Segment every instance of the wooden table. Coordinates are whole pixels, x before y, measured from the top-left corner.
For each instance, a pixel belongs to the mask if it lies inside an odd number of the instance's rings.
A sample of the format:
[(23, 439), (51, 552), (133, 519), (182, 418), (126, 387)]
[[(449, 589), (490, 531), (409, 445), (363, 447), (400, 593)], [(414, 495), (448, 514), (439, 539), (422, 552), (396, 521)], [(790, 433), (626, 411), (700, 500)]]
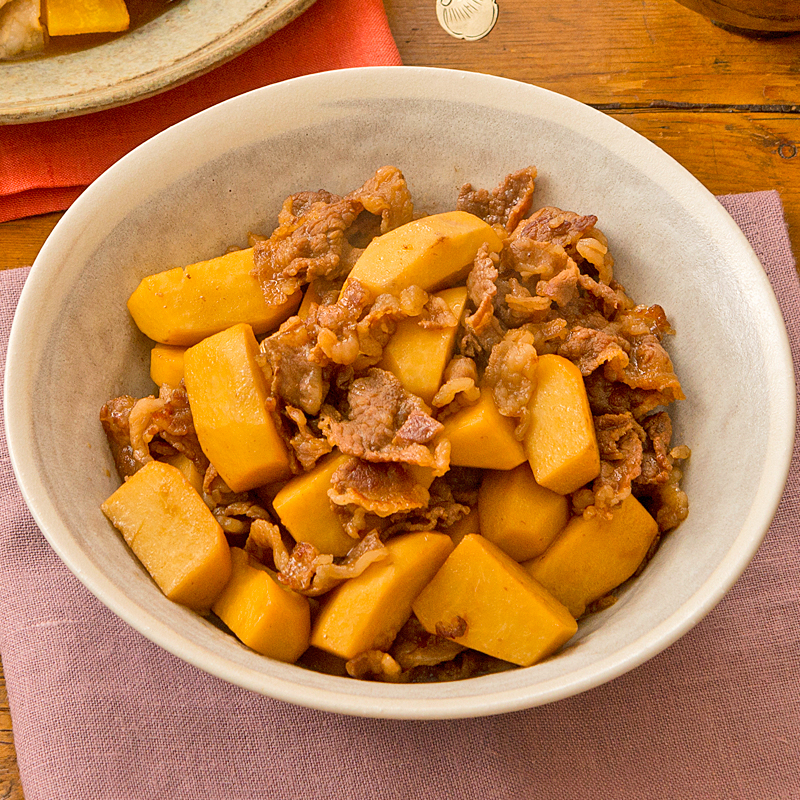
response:
[[(434, 0), (385, 0), (391, 28), (405, 64), (443, 67), (490, 73), (535, 84), (564, 94), (602, 110), (657, 143), (716, 194), (778, 189), (784, 205), (794, 251), (800, 254), (800, 35), (764, 40), (749, 39), (727, 32), (671, 0), (618, 0), (600, 5), (592, 0), (563, 0), (555, 5), (541, 0), (499, 0), (500, 16), (492, 33), (479, 42), (458, 41), (444, 32), (437, 23)], [(0, 224), (0, 269), (30, 265), (60, 213)], [(0, 800), (19, 800), (23, 796), (17, 772), (5, 686), (0, 667)]]

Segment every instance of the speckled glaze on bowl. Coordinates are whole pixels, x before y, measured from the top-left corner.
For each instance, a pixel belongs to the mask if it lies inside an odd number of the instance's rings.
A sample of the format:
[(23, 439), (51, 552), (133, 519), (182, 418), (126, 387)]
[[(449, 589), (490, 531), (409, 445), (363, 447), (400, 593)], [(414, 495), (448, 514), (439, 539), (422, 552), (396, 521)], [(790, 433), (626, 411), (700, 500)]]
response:
[(114, 40), (82, 51), (22, 61), (0, 62), (0, 123), (21, 123), (72, 116), (121, 105), (156, 94), (199, 75), (232, 58), (276, 32), (313, 4), (311, 0), (182, 0), (148, 23)]
[[(767, 278), (742, 233), (714, 197), (662, 150), (602, 113), (545, 90), (494, 77), (453, 71), (398, 67), (346, 70), (301, 78), (252, 92), (192, 117), (137, 148), (97, 180), (64, 216), (41, 251), (22, 295), (9, 344), (5, 403), (9, 448), (19, 483), (35, 518), (60, 557), (105, 604), (154, 642), (204, 670), (244, 687), (302, 705), (356, 715), (418, 719), (477, 716), (525, 708), (565, 698), (616, 677), (658, 653), (693, 626), (718, 602), (751, 560), (773, 516), (786, 479), (794, 431), (794, 382), (786, 332)], [(260, 657), (202, 618), (166, 600), (98, 509), (119, 483), (97, 416), (103, 401), (118, 394), (149, 394), (149, 342), (136, 330), (124, 307), (128, 296), (145, 274), (218, 255), (229, 245), (245, 245), (247, 231), (269, 232), (285, 195), (307, 188), (347, 192), (385, 163), (401, 165), (419, 207), (432, 212), (453, 208), (458, 187), (466, 181), (491, 188), (507, 172), (531, 163), (540, 169), (536, 203), (596, 214), (616, 258), (616, 275), (639, 303), (662, 303), (677, 331), (670, 348), (688, 399), (675, 410), (676, 441), (689, 444), (694, 452), (684, 481), (692, 506), (688, 520), (668, 537), (641, 577), (626, 588), (615, 606), (583, 622), (574, 640), (553, 658), (532, 667), (448, 684), (388, 685), (331, 677)]]

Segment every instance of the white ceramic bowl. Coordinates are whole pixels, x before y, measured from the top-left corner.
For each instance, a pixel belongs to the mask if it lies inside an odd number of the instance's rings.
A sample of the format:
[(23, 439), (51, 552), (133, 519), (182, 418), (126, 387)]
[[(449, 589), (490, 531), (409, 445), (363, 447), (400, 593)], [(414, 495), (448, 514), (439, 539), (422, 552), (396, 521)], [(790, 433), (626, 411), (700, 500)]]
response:
[[(794, 386), (786, 332), (766, 276), (741, 232), (716, 200), (686, 171), (650, 142), (599, 112), (548, 91), (490, 76), (420, 68), (370, 68), (314, 75), (262, 89), (203, 112), (148, 141), (100, 177), (68, 211), (39, 254), (19, 304), (10, 343), (5, 401), (8, 440), (19, 483), (35, 518), (62, 560), (107, 606), (156, 643), (208, 672), (250, 689), (302, 705), (364, 716), (414, 718), (477, 716), (524, 708), (567, 697), (616, 677), (658, 653), (693, 626), (718, 602), (752, 558), (775, 511), (787, 475), (794, 428)], [(148, 343), (131, 323), (125, 299), (146, 274), (218, 255), (230, 244), (244, 245), (247, 231), (270, 232), (284, 196), (308, 188), (347, 192), (388, 162), (402, 167), (419, 206), (431, 212), (452, 208), (461, 183), (491, 187), (509, 171), (533, 163), (540, 169), (536, 202), (597, 215), (616, 257), (616, 274), (638, 302), (663, 304), (677, 331), (670, 348), (688, 399), (675, 409), (676, 442), (689, 444), (693, 452), (684, 485), (692, 503), (689, 519), (667, 538), (643, 575), (629, 586), (615, 606), (584, 621), (571, 645), (539, 666), (447, 684), (387, 685), (326, 676), (258, 656), (198, 616), (165, 599), (100, 512), (99, 505), (119, 484), (97, 416), (103, 402), (118, 393), (149, 394)]]
[(312, 5), (312, 0), (181, 0), (147, 23), (108, 42), (76, 52), (16, 61), (0, 62), (0, 123), (22, 123), (76, 115), (124, 104), (153, 95), (201, 74), (230, 59), (274, 33)]

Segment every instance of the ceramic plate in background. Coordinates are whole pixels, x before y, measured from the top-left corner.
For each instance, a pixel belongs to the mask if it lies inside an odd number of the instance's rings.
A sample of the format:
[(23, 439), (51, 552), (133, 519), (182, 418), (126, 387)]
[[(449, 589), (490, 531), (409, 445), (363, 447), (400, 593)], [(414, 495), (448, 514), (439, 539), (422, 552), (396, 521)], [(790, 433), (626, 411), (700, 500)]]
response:
[(18, 61), (0, 62), (0, 123), (18, 123), (72, 116), (128, 103), (160, 92), (205, 72), (230, 59), (276, 32), (313, 4), (311, 0), (180, 0), (152, 21), (109, 42), (76, 52)]
[[(306, 706), (373, 717), (438, 718), (476, 716), (526, 708), (570, 696), (616, 677), (658, 653), (696, 624), (719, 601), (749, 563), (772, 519), (786, 481), (794, 432), (795, 387), (786, 331), (768, 280), (743, 234), (717, 200), (690, 174), (655, 145), (608, 116), (568, 98), (532, 86), (485, 75), (435, 69), (392, 67), (327, 72), (276, 84), (227, 101), (164, 131), (119, 161), (82, 194), (55, 228), (32, 268), (16, 314), (8, 352), (5, 404), (9, 448), (19, 484), (38, 524), (65, 563), (111, 609), (157, 644), (208, 672), (255, 691)], [(583, 621), (573, 641), (554, 657), (532, 667), (446, 684), (392, 685), (327, 676), (259, 656), (201, 617), (166, 600), (99, 509), (120, 483), (97, 415), (106, 399), (125, 393), (140, 397), (154, 391), (148, 375), (150, 343), (134, 326), (125, 306), (129, 295), (146, 274), (220, 255), (230, 246), (246, 246), (248, 231), (270, 233), (287, 194), (322, 187), (340, 195), (356, 188), (385, 163), (401, 166), (418, 208), (432, 213), (453, 208), (462, 183), (491, 188), (507, 173), (533, 163), (539, 170), (534, 206), (555, 205), (599, 218), (598, 227), (609, 237), (617, 277), (638, 303), (662, 304), (678, 333), (667, 343), (688, 399), (673, 406), (674, 440), (693, 449), (683, 482), (691, 503), (689, 519), (668, 536), (639, 579), (629, 583), (614, 606)]]

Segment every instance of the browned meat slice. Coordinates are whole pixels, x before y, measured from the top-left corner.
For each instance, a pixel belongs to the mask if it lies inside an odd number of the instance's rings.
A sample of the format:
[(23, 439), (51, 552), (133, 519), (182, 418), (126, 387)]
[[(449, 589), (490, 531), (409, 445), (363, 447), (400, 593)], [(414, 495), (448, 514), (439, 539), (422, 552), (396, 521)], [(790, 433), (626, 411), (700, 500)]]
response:
[[(427, 507), (410, 511), (404, 514), (398, 514), (388, 518), (389, 526), (382, 532), (383, 538), (403, 532), (418, 530), (445, 530), (468, 514), (471, 506), (462, 502), (465, 498), (460, 496), (456, 498), (456, 493), (447, 479), (451, 477), (449, 472), (444, 476), (435, 479), (429, 489), (430, 498)], [(477, 493), (474, 497), (469, 498), (474, 505), (477, 499)]]
[(536, 294), (540, 297), (549, 299), (561, 307), (567, 306), (578, 298), (579, 294), (578, 290), (580, 275), (578, 267), (570, 258), (566, 267), (551, 278), (539, 281), (536, 286)]
[(159, 399), (163, 401), (163, 407), (153, 414), (153, 423), (159, 427), (159, 435), (168, 443), (184, 454), (196, 463), (202, 459), (197, 454), (200, 449), (195, 430), (187, 393), (182, 383), (179, 387), (171, 388), (164, 385), (161, 389)]
[(669, 474), (672, 470), (673, 460), (671, 456), (669, 447), (672, 436), (672, 425), (669, 415), (663, 411), (641, 419), (641, 425), (647, 436), (643, 458), (641, 475), (635, 480), (637, 485), (665, 483), (669, 479)]
[(314, 545), (306, 542), (298, 542), (293, 548), (289, 557), (280, 566), (280, 570), (278, 574), (278, 580), (285, 585), (298, 592), (304, 592), (309, 590), (313, 579), (320, 564), (332, 559), (332, 557), (321, 554)]
[(202, 472), (207, 466), (209, 462), (202, 449), (195, 430), (187, 393), (182, 383), (179, 387), (169, 390), (162, 386), (161, 397), (164, 401), (164, 407), (154, 415), (153, 421), (159, 428), (158, 437), (192, 461), (197, 469)]
[(529, 218), (521, 222), (514, 231), (513, 239), (525, 238), (540, 242), (556, 245), (564, 249), (567, 254), (575, 260), (582, 258), (576, 249), (577, 242), (593, 229), (598, 219), (594, 215), (584, 216), (552, 207), (545, 207), (538, 210)]
[(249, 492), (237, 493), (232, 491), (218, 473), (213, 464), (209, 464), (204, 473), (202, 491), (203, 499), (212, 511), (218, 508), (224, 508), (230, 505), (248, 502), (251, 498)]
[(687, 459), (690, 455), (689, 447), (681, 446), (670, 449), (670, 443), (672, 436), (672, 424), (668, 413), (663, 411), (646, 417), (641, 423), (647, 437), (643, 458), (641, 475), (636, 479), (634, 486), (637, 496), (649, 497), (649, 504), (662, 532), (675, 527), (688, 516), (688, 498), (680, 487), (682, 470), (676, 465), (676, 461)]
[(578, 366), (584, 376), (590, 375), (601, 365), (609, 363), (617, 370), (622, 370), (627, 366), (629, 360), (627, 351), (630, 347), (629, 343), (621, 337), (609, 332), (576, 326), (570, 331), (565, 340), (558, 348), (558, 354), (570, 360)]
[(362, 371), (380, 360), (384, 347), (395, 330), (398, 321), (411, 317), (418, 317), (423, 314), (430, 301), (428, 294), (418, 286), (411, 286), (402, 290), (398, 296), (388, 293), (379, 295), (367, 312), (358, 322), (356, 327), (359, 345), (359, 356), (353, 364), (355, 371)]
[(465, 650), (452, 659), (433, 666), (419, 666), (408, 671), (408, 678), (411, 683), (426, 682), (443, 682), (466, 679), (513, 669), (513, 665), (499, 659), (471, 650)]
[(350, 196), (334, 202), (314, 202), (307, 207), (304, 214), (291, 223), (277, 228), (270, 238), (262, 242), (257, 242), (254, 248), (254, 275), (260, 282), (267, 302), (276, 305), (283, 302), (303, 285), (318, 276), (331, 277), (338, 275), (343, 250), (347, 242), (344, 233), (353, 223), (363, 207), (359, 201)]
[[(376, 532), (371, 532), (360, 541), (355, 543), (350, 552), (337, 563), (332, 555), (320, 553), (313, 545), (303, 542), (296, 544), (288, 557), (281, 554), (278, 566), (278, 580), (285, 585), (297, 592), (310, 597), (316, 597), (329, 591), (350, 578), (358, 577), (369, 565), (388, 557), (388, 552)], [(254, 527), (261, 523), (253, 523)]]
[(458, 680), (510, 669), (512, 665), (486, 655), (467, 650), (461, 645), (437, 635), (427, 633), (413, 616), (396, 637), (388, 652), (381, 650), (371, 650), (360, 654), (347, 663), (347, 672), (351, 677), (388, 682), (425, 682)]
[(529, 323), (524, 326), (534, 337), (534, 345), (537, 351), (538, 355), (551, 354), (557, 353), (560, 343), (565, 339), (568, 334), (568, 329), (566, 321), (561, 317), (555, 317), (544, 322), (538, 323)]
[(665, 532), (678, 526), (688, 515), (689, 506), (688, 495), (681, 489), (680, 482), (684, 472), (674, 465), (666, 482), (648, 487), (650, 511), (655, 517), (661, 532)]
[(212, 509), (212, 514), (226, 533), (234, 536), (245, 535), (249, 533), (252, 521), (257, 519), (269, 521), (270, 517), (267, 511), (257, 502), (249, 498), (224, 505), (219, 505)]
[(613, 272), (614, 260), (608, 250), (608, 242), (605, 236), (595, 228), (587, 231), (585, 237), (578, 240), (575, 246), (576, 250), (580, 257), (594, 267), (597, 273), (598, 281), (603, 284), (609, 284), (613, 278)]
[[(268, 239), (254, 242), (254, 274), (261, 283), (265, 298), (269, 303), (279, 304), (305, 284), (316, 278), (336, 279), (344, 277), (373, 233), (369, 224), (354, 227), (364, 211), (381, 219), (380, 233), (412, 220), (413, 210), (409, 192), (401, 172), (395, 167), (388, 166), (380, 169), (360, 189), (342, 198), (325, 191), (299, 193), (286, 200), (279, 216), (279, 226)], [(352, 241), (348, 240), (352, 228)]]
[(350, 677), (363, 680), (371, 679), (383, 682), (398, 683), (406, 681), (401, 667), (391, 655), (381, 650), (370, 650), (360, 653), (346, 662), (346, 670)]
[(604, 367), (604, 372), (607, 379), (624, 383), (632, 388), (659, 392), (669, 401), (685, 399), (670, 358), (656, 336), (651, 333), (633, 338), (629, 355), (629, 362), (622, 370), (612, 363), (607, 363)]
[(312, 469), (318, 460), (332, 450), (332, 446), (324, 437), (316, 435), (309, 425), (305, 414), (298, 408), (288, 405), (284, 407), (284, 412), (297, 427), (297, 432), (288, 439), (289, 444), (302, 468), (306, 471)]
[(497, 294), (494, 300), (494, 312), (503, 328), (515, 328), (527, 323), (541, 322), (546, 318), (550, 309), (552, 300), (548, 297), (538, 296), (523, 282), (513, 275), (503, 274), (497, 281)]
[(477, 503), (477, 492), (456, 492), (447, 479), (451, 477), (452, 469), (446, 476), (435, 479), (429, 489), (430, 498), (426, 506), (396, 513), (384, 518), (353, 504), (336, 507), (347, 534), (357, 538), (361, 537), (365, 531), (378, 530), (384, 540), (399, 533), (424, 530), (441, 530), (446, 529), (469, 513), (471, 505)]
[(658, 305), (646, 306), (640, 305), (632, 308), (623, 310), (614, 317), (614, 324), (620, 335), (630, 338), (651, 334), (662, 340), (664, 335), (670, 335), (674, 333), (663, 308)]
[(456, 327), (459, 323), (458, 319), (452, 311), (446, 301), (442, 297), (435, 295), (430, 295), (418, 319), (417, 324), (421, 327), (428, 330), (442, 330)]
[(502, 225), (508, 232), (513, 230), (530, 209), (535, 186), (536, 168), (531, 166), (506, 176), (500, 184), (490, 192), (484, 189), (474, 189), (471, 184), (465, 184), (460, 190), (457, 203), (457, 208), (479, 217), (491, 225)]
[(548, 280), (569, 266), (570, 262), (574, 263), (561, 245), (550, 242), (541, 242), (520, 234), (524, 229), (524, 224), (517, 227), (517, 231), (508, 243), (502, 254), (503, 263), (509, 270), (519, 274), (523, 279), (537, 276), (543, 280)]
[[(473, 359), (462, 356), (454, 356), (445, 368), (443, 376), (443, 383), (432, 400), (432, 405), (436, 408), (445, 409), (448, 414), (453, 412), (467, 405), (472, 405), (477, 402), (480, 397), (480, 390), (477, 384), (478, 378), (477, 367)], [(444, 412), (439, 414), (439, 419), (443, 416)]]
[(580, 274), (578, 280), (580, 286), (591, 295), (601, 302), (605, 317), (610, 318), (615, 312), (633, 307), (633, 302), (626, 295), (620, 284), (613, 280), (608, 284), (597, 282), (590, 275)]
[(434, 468), (440, 474), (446, 471), (449, 461), (449, 443), (441, 442), (434, 446), (431, 439), (444, 427), (428, 414), (421, 399), (405, 391), (397, 378), (387, 371), (371, 367), (366, 376), (355, 379), (350, 386), (347, 397), (347, 412), (345, 417), (331, 407), (324, 407), (319, 426), (331, 443), (345, 453), (374, 462), (396, 461)]
[(642, 466), (643, 444), (647, 435), (630, 413), (614, 415), (605, 415), (595, 418), (595, 426), (601, 461), (601, 472), (593, 483), (594, 503), (582, 512), (587, 516), (600, 515), (610, 518), (611, 511), (630, 495), (633, 481), (640, 475)]
[(451, 660), (465, 649), (464, 646), (443, 637), (426, 631), (413, 615), (397, 635), (390, 649), (390, 653), (403, 670), (407, 670), (422, 666), (433, 666)]
[(283, 323), (278, 331), (263, 340), (260, 348), (270, 365), (272, 372), (272, 392), (279, 397), (288, 405), (300, 408), (304, 412), (312, 416), (318, 414), (329, 388), (328, 374), (322, 366), (313, 362), (310, 357), (315, 345), (303, 320), (298, 317), (292, 317)]
[(289, 549), (277, 525), (265, 519), (258, 519), (250, 527), (244, 549), (255, 559), (265, 565), (277, 571), (287, 564), (289, 559)]
[(301, 218), (307, 214), (315, 204), (331, 204), (340, 202), (342, 198), (325, 190), (305, 191), (291, 195), (285, 199), (278, 217), (279, 227), (287, 227), (297, 224)]
[(406, 181), (401, 171), (396, 166), (384, 166), (376, 171), (375, 175), (352, 195), (363, 204), (365, 210), (381, 219), (380, 230), (381, 234), (407, 223), (413, 219), (414, 208)]
[(484, 375), (484, 384), (491, 389), (493, 398), (500, 414), (520, 420), (515, 434), (521, 439), (524, 435), (528, 422), (528, 408), (536, 386), (536, 373), (538, 358), (533, 334), (523, 328), (510, 330), (500, 343), (496, 344), (492, 349)]
[(205, 471), (208, 461), (201, 449), (195, 431), (185, 388), (181, 386), (174, 388), (163, 386), (158, 397), (148, 397), (137, 400), (129, 396), (122, 396), (108, 401), (101, 410), (100, 419), (109, 442), (118, 472), (123, 479), (130, 476), (155, 457), (161, 456), (166, 457), (181, 453), (187, 456), (201, 472)]
[(110, 400), (103, 405), (100, 414), (100, 420), (108, 441), (117, 471), (122, 479), (132, 475), (145, 464), (135, 458), (130, 440), (129, 421), (129, 415), (136, 401), (132, 396), (124, 395)]
[(483, 368), (494, 345), (501, 341), (506, 331), (498, 320), (492, 316), (487, 327), (478, 334), (468, 326), (465, 326), (465, 330), (458, 343), (458, 350), (459, 354), (473, 359)]
[(466, 328), (476, 334), (482, 333), (489, 324), (493, 315), (493, 303), (497, 292), (496, 283), (499, 274), (497, 265), (499, 258), (496, 254), (490, 252), (487, 245), (483, 245), (477, 255), (466, 282), (469, 298), (475, 310), (465, 321)]
[(352, 364), (358, 356), (360, 349), (357, 330), (357, 323), (370, 301), (369, 294), (358, 280), (349, 281), (335, 303), (312, 308), (308, 320), (309, 327), (316, 329), (315, 360), (322, 363)]
[(327, 493), (334, 504), (341, 506), (352, 504), (380, 517), (387, 517), (393, 514), (426, 507), (430, 498), (428, 490), (418, 483), (412, 475), (401, 464), (391, 463), (373, 463), (354, 458), (340, 466), (331, 477), (331, 487)]
[(586, 377), (584, 381), (592, 412), (596, 416), (604, 414), (617, 414), (629, 412), (638, 420), (644, 417), (659, 406), (669, 404), (674, 399), (661, 392), (638, 389), (634, 389), (622, 383), (609, 381), (599, 370)]
[(317, 305), (324, 306), (333, 305), (339, 298), (343, 285), (343, 281), (339, 280), (330, 280), (323, 278), (315, 278), (311, 285), (313, 289), (320, 299)]
[(569, 327), (583, 327), (603, 330), (609, 327), (609, 320), (602, 312), (597, 299), (585, 292), (581, 292), (578, 298), (564, 306), (552, 310), (550, 315), (554, 318), (559, 317), (563, 319)]
[(316, 344), (309, 356), (312, 360), (320, 364), (353, 365), (355, 369), (362, 370), (380, 360), (384, 346), (395, 329), (396, 322), (407, 317), (420, 315), (429, 299), (427, 293), (416, 286), (406, 288), (397, 296), (389, 294), (381, 294), (370, 304), (369, 294), (358, 280), (348, 281), (336, 303), (313, 307), (309, 315), (307, 327), (315, 331)]

